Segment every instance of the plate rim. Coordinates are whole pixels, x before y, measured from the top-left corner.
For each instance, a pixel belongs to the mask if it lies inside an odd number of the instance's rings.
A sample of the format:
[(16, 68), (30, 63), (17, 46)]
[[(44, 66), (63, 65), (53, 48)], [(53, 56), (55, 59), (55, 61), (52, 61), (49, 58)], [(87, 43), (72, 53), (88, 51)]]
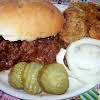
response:
[[(86, 89), (87, 90), (80, 92), (78, 95), (77, 93), (72, 96), (66, 97), (67, 96), (63, 96), (59, 95), (61, 96), (56, 99), (53, 97), (54, 98), (49, 98), (47, 99), (47, 97), (45, 98), (40, 97), (42, 98), (39, 97), (32, 97), (37, 100), (52, 100), (50, 99), (55, 100), (68, 99), (74, 98), (81, 95), (82, 94), (87, 92), (95, 87), (96, 85), (87, 85), (87, 88), (89, 86), (89, 89)], [(6, 93), (6, 88), (4, 92), (3, 88), (2, 90), (0, 86), (0, 91), (8, 95), (9, 96), (11, 96), (15, 98), (15, 99), (28, 100), (34, 100), (31, 98), (32, 99), (22, 98), (18, 97), (18, 93), (15, 97), (14, 92), (13, 94), (11, 93), (12, 94), (7, 93), (9, 92), (9, 89)], [(85, 88), (86, 87), (82, 88), (83, 89), (85, 89)], [(33, 96), (35, 96), (34, 94)], [(11, 86), (11, 88), (12, 88), (12, 87)], [(76, 96), (76, 94), (77, 94), (77, 95)]]

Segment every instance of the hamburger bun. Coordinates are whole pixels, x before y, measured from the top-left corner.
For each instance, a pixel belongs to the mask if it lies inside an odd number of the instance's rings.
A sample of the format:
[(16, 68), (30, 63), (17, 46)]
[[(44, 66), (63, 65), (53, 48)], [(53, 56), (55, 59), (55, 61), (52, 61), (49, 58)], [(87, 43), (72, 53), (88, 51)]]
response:
[(63, 26), (64, 20), (62, 13), (52, 4), (43, 0), (2, 0), (4, 1), (0, 1), (0, 35), (6, 40), (12, 41), (23, 40), (30, 41), (35, 40), (39, 38), (45, 38), (50, 36), (55, 35), (60, 31)]

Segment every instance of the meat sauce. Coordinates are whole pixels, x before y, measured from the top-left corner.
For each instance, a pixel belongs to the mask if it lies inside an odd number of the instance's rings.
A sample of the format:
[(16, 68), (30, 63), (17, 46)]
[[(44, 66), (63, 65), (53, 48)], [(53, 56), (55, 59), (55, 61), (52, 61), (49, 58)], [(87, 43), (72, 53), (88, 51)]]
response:
[(68, 44), (64, 42), (64, 41), (59, 38), (59, 33), (58, 35), (54, 37), (54, 36), (51, 37), (38, 39), (30, 42), (24, 41), (18, 41), (12, 42), (5, 40), (1, 37), (0, 38), (0, 71), (9, 69), (10, 68), (14, 65), (19, 62), (25, 61), (26, 62), (38, 62), (42, 64), (48, 64), (56, 62), (56, 56), (60, 49), (62, 48), (66, 48), (68, 45)]

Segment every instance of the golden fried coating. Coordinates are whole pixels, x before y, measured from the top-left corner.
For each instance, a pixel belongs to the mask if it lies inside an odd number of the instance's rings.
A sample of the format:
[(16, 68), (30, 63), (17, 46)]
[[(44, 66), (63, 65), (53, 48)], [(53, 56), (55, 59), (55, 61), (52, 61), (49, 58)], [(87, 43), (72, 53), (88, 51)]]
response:
[(82, 10), (78, 8), (71, 7), (67, 9), (67, 11), (66, 9), (64, 13), (65, 21), (64, 27), (61, 33), (61, 38), (66, 42), (70, 43), (74, 41), (78, 40), (83, 37), (86, 36), (87, 36), (87, 29), (85, 21), (84, 22), (85, 16), (85, 12)]
[(92, 25), (90, 29), (89, 34), (91, 38), (99, 39), (100, 41), (100, 21), (98, 21)]
[(90, 29), (93, 24), (95, 24), (96, 21), (100, 20), (100, 5), (96, 6), (98, 5), (92, 4), (88, 4), (88, 7), (86, 9), (86, 20), (88, 27), (88, 31)]
[(79, 8), (84, 10), (85, 12), (85, 20), (87, 24), (87, 27), (88, 31), (87, 29), (88, 33), (91, 27), (91, 25), (96, 24), (94, 23), (98, 20), (100, 20), (100, 5), (97, 5), (92, 3), (88, 4), (90, 3), (75, 3), (74, 6), (77, 7), (75, 6), (79, 7)]
[[(88, 36), (90, 36), (88, 35), (92, 33), (91, 32), (95, 29), (90, 27), (94, 27), (94, 24), (99, 21), (100, 21), (100, 5), (85, 3), (75, 3), (71, 5), (70, 4), (69, 8), (64, 11), (64, 13), (65, 23), (61, 34), (61, 38), (66, 42), (70, 43), (74, 41), (78, 40), (84, 37)], [(91, 37), (94, 38), (94, 36)], [(89, 30), (90, 32), (91, 33), (89, 33)], [(97, 32), (96, 30), (95, 33)], [(90, 31), (90, 29), (92, 30)]]
[[(97, 20), (99, 16), (100, 19), (100, 5), (98, 5), (91, 3), (84, 3), (78, 2), (80, 3), (75, 3), (70, 6), (71, 7), (77, 8), (85, 11), (86, 17), (87, 18), (90, 20), (92, 18), (96, 18)], [(93, 16), (88, 16), (91, 15)], [(89, 17), (90, 17), (90, 18), (89, 19)]]

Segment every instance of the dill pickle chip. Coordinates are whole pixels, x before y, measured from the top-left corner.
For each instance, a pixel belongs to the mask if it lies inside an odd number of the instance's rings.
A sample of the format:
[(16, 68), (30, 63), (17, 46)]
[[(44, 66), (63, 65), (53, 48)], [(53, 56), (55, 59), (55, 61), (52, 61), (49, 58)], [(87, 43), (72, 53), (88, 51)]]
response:
[(38, 78), (39, 83), (43, 90), (48, 93), (53, 94), (59, 94), (57, 95), (64, 94), (66, 92), (69, 87), (69, 82), (68, 75), (63, 65), (62, 64), (52, 63), (54, 64), (45, 65), (39, 73)]
[(23, 81), (24, 89), (27, 93), (31, 94), (35, 94), (33, 95), (38, 94), (41, 92), (42, 92), (42, 90), (38, 82), (37, 78), (38, 74), (42, 67), (42, 65), (38, 63), (34, 62), (32, 62), (28, 64), (27, 65), (24, 70), (23, 77)]
[(17, 89), (23, 89), (22, 78), (22, 74), (24, 69), (27, 64), (26, 62), (21, 62), (17, 64), (11, 69), (11, 70), (8, 76), (8, 83), (13, 87)]

